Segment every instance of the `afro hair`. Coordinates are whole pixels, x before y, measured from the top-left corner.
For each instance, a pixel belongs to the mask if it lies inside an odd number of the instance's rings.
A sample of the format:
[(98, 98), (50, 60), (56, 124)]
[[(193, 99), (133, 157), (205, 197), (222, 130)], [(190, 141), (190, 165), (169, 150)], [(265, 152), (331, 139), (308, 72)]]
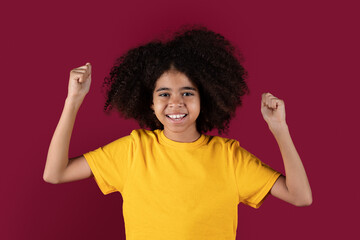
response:
[(198, 87), (200, 95), (200, 113), (196, 123), (198, 132), (203, 133), (216, 128), (220, 134), (227, 131), (231, 119), (235, 116), (236, 108), (242, 104), (242, 96), (250, 92), (245, 81), (247, 77), (247, 72), (241, 64), (243, 59), (240, 51), (221, 35), (199, 25), (185, 25), (173, 34), (172, 38), (163, 40), (157, 39), (129, 50), (117, 59), (103, 85), (106, 89), (106, 99), (104, 111), (109, 112), (112, 108), (116, 108), (124, 118), (134, 118), (142, 128), (147, 127), (152, 130), (164, 128), (151, 109), (153, 93), (157, 79), (165, 72), (174, 68), (185, 75)]

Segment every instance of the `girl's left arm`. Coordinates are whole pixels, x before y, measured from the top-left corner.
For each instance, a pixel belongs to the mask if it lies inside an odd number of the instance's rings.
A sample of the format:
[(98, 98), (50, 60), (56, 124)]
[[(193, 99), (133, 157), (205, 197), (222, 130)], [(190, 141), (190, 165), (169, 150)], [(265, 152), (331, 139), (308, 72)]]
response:
[(272, 188), (270, 192), (273, 196), (297, 206), (309, 206), (312, 202), (312, 194), (308, 179), (303, 165), (294, 145), (285, 119), (285, 105), (283, 100), (277, 98), (270, 93), (262, 93), (261, 110), (264, 119), (267, 123), (271, 132), (272, 132), (279, 146), (283, 160), (285, 169), (285, 176), (280, 176)]

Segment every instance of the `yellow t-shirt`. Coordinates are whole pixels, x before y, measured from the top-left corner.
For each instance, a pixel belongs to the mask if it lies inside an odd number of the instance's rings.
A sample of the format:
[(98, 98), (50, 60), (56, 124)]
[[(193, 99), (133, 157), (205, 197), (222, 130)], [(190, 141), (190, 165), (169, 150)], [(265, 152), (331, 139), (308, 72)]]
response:
[(149, 131), (141, 129), (132, 131), (130, 135), (123, 137), (95, 150), (84, 154), (97, 183), (103, 194), (107, 194), (118, 191), (123, 195), (123, 211), (126, 235), (127, 240), (232, 240), (236, 238), (238, 204), (241, 202), (257, 209), (261, 204), (280, 174), (272, 169), (240, 146), (238, 141), (221, 137), (204, 135), (194, 142), (188, 143), (175, 142), (165, 137), (162, 130)]

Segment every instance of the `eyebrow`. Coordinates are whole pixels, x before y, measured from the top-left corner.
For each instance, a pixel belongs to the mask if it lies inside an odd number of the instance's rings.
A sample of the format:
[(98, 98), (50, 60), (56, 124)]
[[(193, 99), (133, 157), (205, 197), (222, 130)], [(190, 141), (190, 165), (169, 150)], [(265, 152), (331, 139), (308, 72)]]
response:
[[(197, 91), (196, 88), (187, 86), (185, 87), (180, 88), (180, 90), (190, 90)], [(162, 87), (162, 88), (157, 89), (156, 92), (163, 91), (171, 91), (171, 88)]]

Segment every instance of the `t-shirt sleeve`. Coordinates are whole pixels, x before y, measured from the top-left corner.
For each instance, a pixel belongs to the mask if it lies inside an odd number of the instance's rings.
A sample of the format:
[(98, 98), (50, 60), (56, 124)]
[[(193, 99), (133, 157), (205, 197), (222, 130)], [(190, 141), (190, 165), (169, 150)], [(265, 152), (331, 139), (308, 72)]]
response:
[(282, 174), (272, 169), (270, 166), (269, 166), (264, 163), (255, 156), (240, 146), (237, 140), (232, 146), (235, 159), (235, 176), (238, 189), (239, 197), (239, 201), (245, 204), (255, 208), (259, 208), (265, 199), (267, 195), (278, 178)]
[(114, 141), (104, 146), (83, 154), (89, 165), (94, 176), (95, 181), (104, 195), (114, 192), (118, 191), (122, 193), (128, 174), (130, 166), (130, 162), (132, 158), (132, 154), (133, 142), (131, 136), (125, 136)]

